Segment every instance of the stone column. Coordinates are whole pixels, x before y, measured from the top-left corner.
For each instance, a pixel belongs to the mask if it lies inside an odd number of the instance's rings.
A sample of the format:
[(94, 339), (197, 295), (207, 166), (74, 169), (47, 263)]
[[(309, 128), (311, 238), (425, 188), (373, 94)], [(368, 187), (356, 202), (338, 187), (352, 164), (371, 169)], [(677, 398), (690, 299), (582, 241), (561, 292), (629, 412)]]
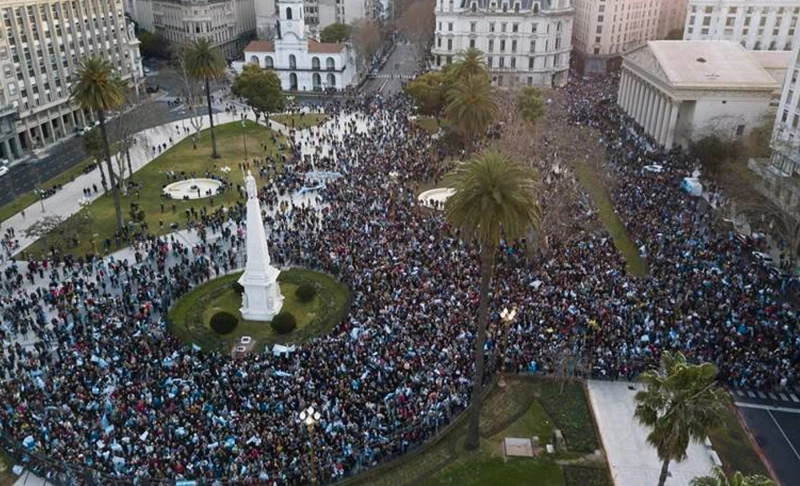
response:
[(672, 103), (670, 98), (666, 94), (664, 99), (665, 103), (665, 108), (664, 113), (662, 117), (662, 122), (659, 128), (658, 140), (660, 145), (665, 145), (666, 139), (667, 129), (669, 124), (669, 120), (671, 116), (672, 107)]
[(15, 159), (13, 152), (11, 150), (11, 146), (9, 142), (9, 140), (4, 140), (2, 143), (3, 146), (4, 156), (6, 158), (10, 161)]
[(642, 114), (642, 110), (644, 105), (644, 97), (643, 84), (640, 79), (637, 78), (636, 83), (635, 108), (633, 116), (632, 116), (637, 123), (639, 123)]
[(625, 109), (628, 114), (630, 114), (632, 105), (633, 96), (633, 79), (629, 72), (625, 72)]
[(19, 140), (18, 135), (14, 135), (10, 140), (12, 148), (13, 153), (15, 154), (17, 158), (21, 157), (23, 153)]
[(618, 89), (618, 98), (617, 103), (622, 109), (626, 111), (626, 106), (625, 102), (626, 94), (626, 76), (623, 70), (622, 73)]
[(661, 146), (660, 134), (662, 128), (664, 124), (663, 120), (665, 115), (666, 110), (666, 106), (667, 100), (663, 94), (659, 93), (659, 109), (656, 120), (654, 126), (654, 130), (652, 135), (657, 144)]
[(56, 142), (58, 139), (52, 119), (47, 120), (47, 128), (50, 133), (50, 137), (52, 141), (52, 142)]
[(678, 115), (680, 107), (680, 102), (672, 102), (671, 112), (667, 129), (667, 133), (665, 145), (665, 148), (670, 149), (672, 148), (674, 141), (675, 134)]
[(645, 86), (645, 105), (644, 114), (642, 118), (639, 123), (646, 133), (647, 133), (648, 122), (652, 114), (653, 102), (653, 93), (649, 86)]

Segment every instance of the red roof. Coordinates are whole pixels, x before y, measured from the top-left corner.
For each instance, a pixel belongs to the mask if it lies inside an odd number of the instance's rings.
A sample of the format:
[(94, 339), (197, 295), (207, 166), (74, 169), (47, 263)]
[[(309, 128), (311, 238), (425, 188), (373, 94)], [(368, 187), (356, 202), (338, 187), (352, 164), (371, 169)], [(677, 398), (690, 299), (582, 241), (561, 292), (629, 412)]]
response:
[(341, 52), (345, 48), (345, 44), (333, 43), (323, 43), (310, 39), (308, 42), (308, 53), (324, 53), (333, 54)]
[(244, 52), (274, 52), (274, 45), (272, 41), (255, 40), (250, 42), (244, 50)]

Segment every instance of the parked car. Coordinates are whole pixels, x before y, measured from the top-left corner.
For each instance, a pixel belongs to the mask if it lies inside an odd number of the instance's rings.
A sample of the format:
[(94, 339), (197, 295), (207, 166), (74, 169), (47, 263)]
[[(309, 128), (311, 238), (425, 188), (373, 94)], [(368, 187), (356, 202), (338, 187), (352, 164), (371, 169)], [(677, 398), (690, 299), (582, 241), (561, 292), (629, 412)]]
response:
[(9, 168), (7, 166), (3, 165), (4, 166), (0, 166), (0, 177), (5, 175), (9, 172)]

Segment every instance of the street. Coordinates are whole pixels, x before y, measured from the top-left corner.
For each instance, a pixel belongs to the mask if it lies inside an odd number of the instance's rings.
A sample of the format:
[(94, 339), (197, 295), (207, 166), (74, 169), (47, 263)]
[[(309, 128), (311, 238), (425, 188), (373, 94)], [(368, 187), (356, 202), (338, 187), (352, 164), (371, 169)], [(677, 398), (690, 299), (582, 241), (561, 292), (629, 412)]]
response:
[(415, 45), (399, 42), (388, 60), (383, 67), (373, 78), (366, 81), (362, 88), (362, 92), (370, 94), (375, 93), (379, 93), (384, 96), (390, 96), (401, 91), (403, 83), (408, 81), (413, 75), (419, 71), (420, 67), (419, 63), (416, 59), (414, 48)]

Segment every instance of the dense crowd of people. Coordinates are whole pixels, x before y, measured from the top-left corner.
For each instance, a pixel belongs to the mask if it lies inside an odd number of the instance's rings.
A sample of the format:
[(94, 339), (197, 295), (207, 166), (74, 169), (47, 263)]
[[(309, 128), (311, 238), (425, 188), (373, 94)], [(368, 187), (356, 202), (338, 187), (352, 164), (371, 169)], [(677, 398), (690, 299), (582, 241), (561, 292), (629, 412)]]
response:
[[(54, 481), (82, 482), (84, 468), (123, 481), (197, 479), (245, 484), (308, 484), (311, 440), (321, 480), (328, 482), (397, 456), (433, 436), (468, 404), (471, 389), (473, 336), (480, 281), (477, 249), (459, 238), (440, 213), (419, 207), (415, 184), (435, 178), (442, 163), (432, 138), (410, 122), (411, 104), (406, 98), (357, 97), (328, 110), (333, 120), (319, 128), (293, 133), (294, 147), (281, 172), (270, 172), (271, 159), (254, 168), (273, 181), (261, 189), (273, 263), (324, 270), (346, 283), (352, 294), (351, 314), (329, 335), (317, 337), (288, 354), (255, 353), (237, 361), (225, 354), (201, 352), (166, 332), (165, 315), (170, 306), (192, 286), (243, 265), (243, 205), (202, 214), (203, 242), (188, 247), (173, 237), (140, 237), (132, 261), (107, 258), (68, 258), (7, 266), (0, 277), (2, 296), (0, 423), (6, 448), (30, 452), (31, 462)], [(608, 234), (584, 233), (531, 252), (523, 242), (506, 242), (500, 249), (492, 300), (490, 336), (486, 349), (490, 373), (504, 362), (512, 372), (557, 372), (565, 356), (571, 356), (585, 374), (609, 379), (630, 378), (656, 363), (662, 349), (681, 350), (693, 359), (717, 363), (722, 381), (736, 387), (772, 389), (797, 385), (798, 357), (797, 315), (728, 231), (718, 229), (712, 212), (680, 191), (679, 182), (692, 165), (679, 151), (659, 152), (614, 106), (614, 82), (573, 84), (553, 97), (565, 114), (563, 121), (599, 143), (620, 186), (611, 193), (616, 207), (649, 266), (649, 277), (632, 278)], [(311, 171), (340, 173), (321, 189), (308, 192), (297, 176)], [(311, 405), (323, 415), (312, 437), (298, 420), (298, 413)], [(517, 306), (519, 315), (507, 330), (499, 317), (501, 308)], [(660, 174), (641, 170), (653, 161), (665, 166)], [(498, 352), (501, 337), (507, 340), (507, 351)]]

